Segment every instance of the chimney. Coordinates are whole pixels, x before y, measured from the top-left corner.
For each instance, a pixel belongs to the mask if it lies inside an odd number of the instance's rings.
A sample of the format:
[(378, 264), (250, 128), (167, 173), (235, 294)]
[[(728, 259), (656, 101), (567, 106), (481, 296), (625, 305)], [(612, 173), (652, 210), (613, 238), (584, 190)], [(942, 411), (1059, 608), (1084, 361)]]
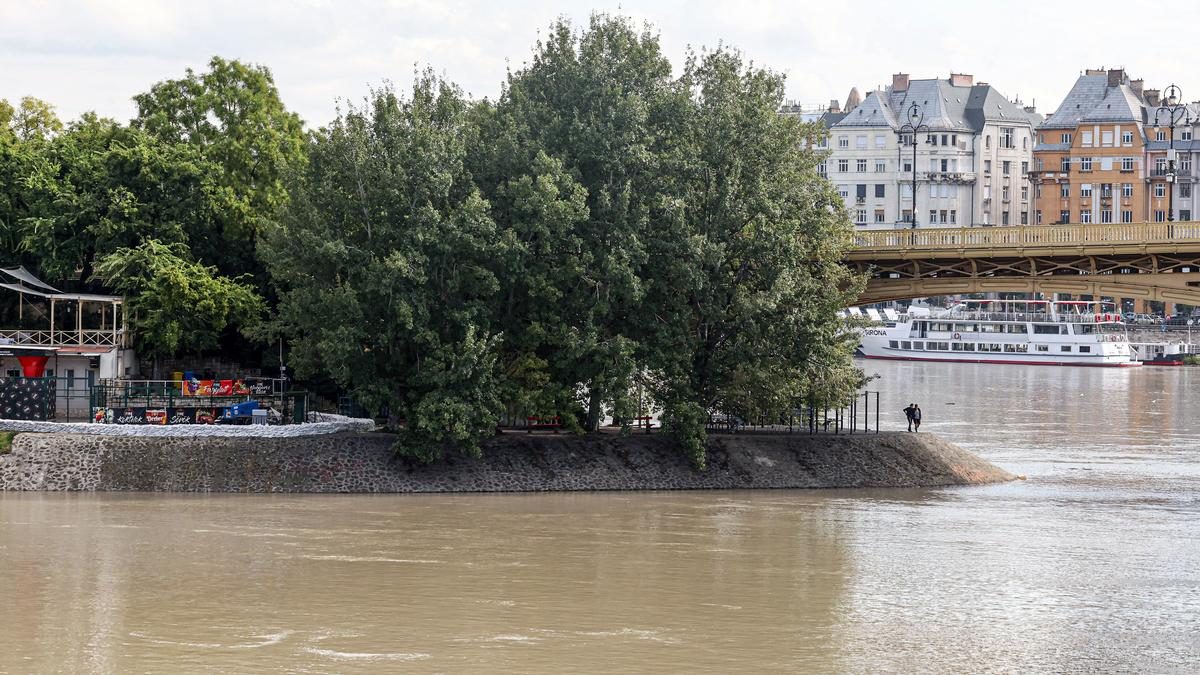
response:
[(1024, 109), (1024, 112), (1032, 114), (1036, 113), (1036, 106), (1032, 105), (1028, 105), (1030, 106), (1024, 106), (1023, 111)]
[(828, 108), (828, 112), (835, 113), (840, 113), (840, 105), (838, 99), (831, 99)]
[(973, 74), (950, 73), (950, 85), (956, 87), (969, 87), (973, 85)]
[(1130, 80), (1128, 84), (1138, 98), (1141, 99), (1143, 95), (1144, 79), (1137, 79), (1135, 80)]
[(901, 73), (899, 74), (893, 74), (892, 89), (895, 92), (902, 92), (907, 91), (909, 84), (909, 75)]
[(1085, 73), (1088, 76), (1092, 76), (1105, 75), (1106, 73), (1105, 69), (1102, 68), (1098, 69), (1086, 69)]
[(1156, 89), (1148, 89), (1144, 91), (1144, 101), (1151, 107), (1157, 107), (1160, 102), (1160, 91)]
[(1116, 87), (1125, 83), (1125, 71), (1122, 69), (1111, 69), (1107, 71), (1107, 87)]

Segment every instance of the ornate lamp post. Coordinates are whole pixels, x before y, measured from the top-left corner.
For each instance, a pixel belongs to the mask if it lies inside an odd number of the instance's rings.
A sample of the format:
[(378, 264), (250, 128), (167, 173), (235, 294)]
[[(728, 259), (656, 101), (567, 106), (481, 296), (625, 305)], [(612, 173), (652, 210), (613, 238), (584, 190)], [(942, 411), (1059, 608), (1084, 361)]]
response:
[(1167, 159), (1168, 167), (1166, 176), (1168, 184), (1168, 209), (1167, 220), (1173, 222), (1174, 218), (1173, 198), (1176, 175), (1176, 155), (1173, 147), (1174, 131), (1177, 124), (1181, 122), (1186, 126), (1191, 124), (1190, 112), (1185, 104), (1180, 102), (1181, 98), (1181, 91), (1175, 84), (1171, 84), (1164, 92), (1164, 98), (1156, 110), (1154, 119), (1156, 127), (1160, 126), (1160, 117), (1165, 113), (1169, 130)]
[(918, 223), (917, 216), (917, 137), (918, 133), (929, 130), (927, 126), (923, 124), (923, 109), (914, 101), (907, 110), (907, 116), (906, 123), (899, 128), (898, 132), (902, 139), (904, 134), (911, 134), (911, 141), (913, 157), (912, 162), (912, 195), (911, 228), (915, 229)]

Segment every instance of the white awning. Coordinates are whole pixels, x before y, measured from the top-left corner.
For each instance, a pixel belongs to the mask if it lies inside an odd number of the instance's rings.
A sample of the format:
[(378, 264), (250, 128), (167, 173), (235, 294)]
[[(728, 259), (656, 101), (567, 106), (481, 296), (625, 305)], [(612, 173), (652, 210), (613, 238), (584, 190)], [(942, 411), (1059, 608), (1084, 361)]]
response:
[(60, 291), (38, 279), (22, 266), (18, 266), (14, 268), (0, 268), (0, 272), (8, 275), (27, 285), (45, 289), (54, 293), (60, 293)]
[(102, 295), (90, 294), (76, 294), (55, 292), (50, 293), (18, 284), (0, 283), (0, 287), (21, 293), (47, 298), (51, 298), (56, 301), (104, 302), (120, 304), (123, 300), (121, 296)]

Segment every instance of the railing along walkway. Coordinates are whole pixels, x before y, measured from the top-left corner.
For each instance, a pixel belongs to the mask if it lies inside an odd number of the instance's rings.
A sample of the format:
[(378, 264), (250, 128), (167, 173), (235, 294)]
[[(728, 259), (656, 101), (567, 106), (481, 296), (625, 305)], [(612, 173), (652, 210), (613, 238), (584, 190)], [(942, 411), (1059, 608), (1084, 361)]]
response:
[(943, 228), (921, 228), (901, 230), (868, 230), (854, 232), (855, 248), (861, 250), (894, 250), (950, 248), (1018, 248), (1035, 246), (1060, 246), (1110, 244), (1193, 243), (1200, 244), (1200, 221), (1140, 223), (973, 227)]

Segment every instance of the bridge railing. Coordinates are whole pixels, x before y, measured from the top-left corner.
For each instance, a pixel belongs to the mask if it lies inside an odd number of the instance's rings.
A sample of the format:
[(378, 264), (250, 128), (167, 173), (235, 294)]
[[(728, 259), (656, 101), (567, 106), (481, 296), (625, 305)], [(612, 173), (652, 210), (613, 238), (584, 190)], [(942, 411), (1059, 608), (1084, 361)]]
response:
[(864, 230), (855, 233), (855, 247), (861, 249), (913, 249), (924, 248), (1011, 247), (1079, 245), (1101, 244), (1160, 243), (1189, 240), (1200, 240), (1200, 221), (1173, 222), (976, 227), (942, 228), (922, 228), (899, 230)]

